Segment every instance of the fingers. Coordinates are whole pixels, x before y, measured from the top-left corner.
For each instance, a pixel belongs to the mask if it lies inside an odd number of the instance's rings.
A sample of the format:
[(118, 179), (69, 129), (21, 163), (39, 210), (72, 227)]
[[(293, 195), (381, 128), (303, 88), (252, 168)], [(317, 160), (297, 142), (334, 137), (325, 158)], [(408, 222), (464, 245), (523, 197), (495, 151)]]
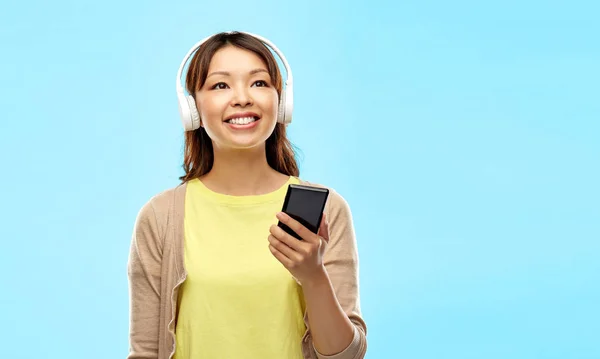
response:
[(269, 249), (273, 255), (291, 272), (299, 278), (303, 275), (300, 274), (307, 271), (313, 272), (312, 267), (320, 265), (322, 256), (324, 249), (324, 245), (329, 241), (328, 226), (328, 221), (324, 214), (319, 227), (318, 234), (314, 233), (300, 223), (284, 213), (280, 213), (276, 216), (292, 230), (305, 240), (299, 240), (288, 233), (276, 224), (271, 225), (270, 230), (270, 234), (268, 237)]
[[(270, 228), (270, 232), (272, 237), (279, 242), (280, 242), (285, 246), (291, 249), (296, 252), (305, 253), (308, 249), (308, 242), (301, 241), (290, 235), (286, 232), (280, 227), (276, 225), (272, 225)], [(284, 254), (287, 252), (283, 252)]]
[(286, 267), (288, 268), (292, 267), (294, 262), (275, 247), (270, 243), (269, 244), (269, 249), (274, 256)]
[(300, 223), (283, 212), (278, 212), (277, 217), (281, 222), (285, 224), (302, 238), (307, 241), (314, 242), (318, 241), (317, 235), (308, 229)]

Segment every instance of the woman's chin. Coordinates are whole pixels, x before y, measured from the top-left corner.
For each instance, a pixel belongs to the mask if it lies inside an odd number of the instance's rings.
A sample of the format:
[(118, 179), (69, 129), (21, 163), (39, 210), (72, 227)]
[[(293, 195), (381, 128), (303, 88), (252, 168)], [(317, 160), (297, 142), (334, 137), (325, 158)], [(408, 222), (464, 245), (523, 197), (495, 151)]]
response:
[(246, 135), (240, 135), (232, 136), (228, 139), (226, 148), (227, 147), (234, 150), (242, 150), (249, 149), (264, 148), (266, 140), (269, 136), (259, 136), (256, 134), (252, 135), (248, 134)]
[(263, 146), (273, 131), (268, 132), (264, 126), (257, 126), (253, 128), (245, 131), (232, 130), (234, 131), (228, 131), (227, 137), (229, 145), (234, 148), (241, 149), (249, 148), (249, 149)]

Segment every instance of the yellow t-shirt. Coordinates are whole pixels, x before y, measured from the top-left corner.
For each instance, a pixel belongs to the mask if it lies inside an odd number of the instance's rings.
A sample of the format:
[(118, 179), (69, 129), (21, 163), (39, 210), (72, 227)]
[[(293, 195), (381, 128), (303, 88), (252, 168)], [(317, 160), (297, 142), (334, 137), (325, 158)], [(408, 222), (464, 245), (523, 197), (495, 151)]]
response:
[(301, 340), (306, 329), (303, 318), (305, 306), (301, 289), (287, 269), (270, 253), (268, 246), (269, 227), (277, 222), (276, 213), (281, 209), (289, 183), (299, 183), (297, 178), (291, 176), (289, 181), (276, 191), (264, 195), (244, 196), (231, 196), (213, 192), (196, 179), (188, 182), (185, 206), (185, 263), (188, 275), (180, 290), (178, 319), (176, 329), (176, 359), (302, 359)]

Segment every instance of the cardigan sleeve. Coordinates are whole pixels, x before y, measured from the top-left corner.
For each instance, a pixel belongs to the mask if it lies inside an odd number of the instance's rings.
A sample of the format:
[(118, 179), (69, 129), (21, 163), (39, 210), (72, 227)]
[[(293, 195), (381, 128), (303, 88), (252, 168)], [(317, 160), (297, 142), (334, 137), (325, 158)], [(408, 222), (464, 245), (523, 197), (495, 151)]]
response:
[(130, 251), (127, 269), (129, 284), (130, 325), (129, 330), (129, 353), (126, 359), (157, 359), (159, 350), (160, 287), (161, 275), (162, 247), (155, 213), (151, 202), (147, 202), (141, 209), (136, 219), (130, 247)]
[(329, 223), (329, 240), (323, 260), (324, 264), (333, 286), (335, 294), (343, 310), (353, 324), (354, 336), (349, 346), (339, 353), (332, 355), (324, 355), (315, 350), (316, 355), (318, 359), (363, 359), (367, 351), (366, 324), (361, 314), (359, 294), (359, 268), (357, 244), (351, 212), (348, 204), (345, 199), (336, 192), (330, 189), (330, 196), (327, 216)]

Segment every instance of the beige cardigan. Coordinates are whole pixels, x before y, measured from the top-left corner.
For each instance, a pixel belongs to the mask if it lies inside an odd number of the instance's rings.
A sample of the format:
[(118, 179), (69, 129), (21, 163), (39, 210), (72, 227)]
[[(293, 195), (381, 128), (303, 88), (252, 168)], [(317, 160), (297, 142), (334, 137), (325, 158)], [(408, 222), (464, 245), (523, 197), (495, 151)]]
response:
[[(130, 304), (129, 359), (171, 359), (175, 349), (175, 329), (176, 325), (178, 289), (186, 278), (183, 248), (184, 207), (186, 188), (185, 183), (154, 196), (142, 207), (136, 219), (131, 245), (128, 266)], [(305, 359), (363, 359), (367, 350), (366, 325), (360, 312), (358, 277), (358, 255), (351, 213), (346, 201), (336, 192), (329, 187), (330, 193), (325, 211), (329, 222), (330, 239), (323, 260), (340, 305), (354, 325), (354, 337), (350, 345), (340, 353), (330, 356), (320, 355), (314, 348), (306, 312), (304, 318), (307, 329), (302, 339), (302, 350)], [(300, 180), (302, 184), (323, 187), (319, 185)]]

